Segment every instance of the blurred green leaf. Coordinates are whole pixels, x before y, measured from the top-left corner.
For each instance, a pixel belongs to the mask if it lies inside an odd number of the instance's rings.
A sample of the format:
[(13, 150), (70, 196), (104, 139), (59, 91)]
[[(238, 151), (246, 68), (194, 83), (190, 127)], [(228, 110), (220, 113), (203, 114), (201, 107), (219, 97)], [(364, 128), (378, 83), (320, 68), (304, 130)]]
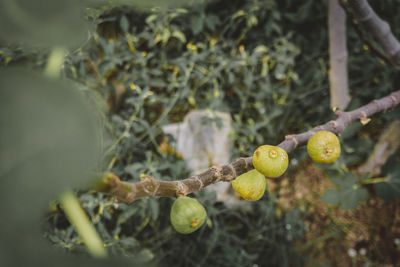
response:
[(327, 189), (324, 194), (321, 198), (321, 200), (328, 204), (339, 205), (341, 209), (345, 210), (354, 209), (358, 208), (359, 202), (363, 202), (367, 200), (368, 196), (368, 190), (358, 184), (356, 176), (350, 172), (346, 172), (342, 174), (331, 172), (329, 179), (339, 188), (335, 189)]
[(339, 204), (340, 200), (340, 195), (338, 191), (339, 190), (331, 189), (327, 189), (324, 194), (321, 198), (322, 202), (323, 201), (327, 204), (335, 205)]
[(193, 15), (190, 21), (191, 25), (191, 27), (193, 34), (197, 34), (201, 32), (202, 31), (204, 22), (202, 17), (199, 15)]
[(126, 16), (122, 16), (120, 20), (120, 26), (123, 31), (124, 32), (128, 32), (129, 28), (129, 22)]
[(72, 47), (82, 43), (87, 37), (87, 25), (84, 19), (81, 15), (82, 9), (81, 2), (78, 0), (65, 1), (41, 0), (4, 0), (0, 2), (0, 39), (16, 43), (23, 42), (25, 46), (39, 46), (43, 47), (56, 46), (64, 46)]
[(384, 173), (386, 174), (386, 182), (377, 183), (375, 186), (376, 194), (380, 197), (386, 201), (389, 201), (396, 197), (400, 199), (400, 165), (398, 161), (398, 158), (400, 154), (398, 150), (396, 154), (395, 152), (388, 160), (384, 167), (382, 168)]

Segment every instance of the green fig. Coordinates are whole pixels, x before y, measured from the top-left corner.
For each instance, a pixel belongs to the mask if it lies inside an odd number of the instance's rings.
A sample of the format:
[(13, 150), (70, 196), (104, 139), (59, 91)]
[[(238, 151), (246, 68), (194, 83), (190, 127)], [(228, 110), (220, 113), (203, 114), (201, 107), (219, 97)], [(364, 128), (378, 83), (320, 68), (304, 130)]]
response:
[(245, 199), (251, 201), (255, 201), (260, 199), (263, 195), (266, 189), (266, 180), (264, 175), (257, 171), (258, 170), (253, 169), (253, 170), (247, 172), (241, 175), (232, 181), (232, 185), (235, 190)]
[(320, 131), (311, 136), (307, 144), (307, 150), (309, 155), (313, 161), (319, 163), (323, 164), (327, 164), (332, 163), (337, 160), (340, 155), (341, 151), (340, 142), (338, 138), (334, 133), (327, 131)]
[(257, 148), (253, 155), (253, 165), (257, 171), (269, 178), (273, 178), (281, 176), (287, 169), (289, 160), (286, 151), (280, 147), (268, 145), (264, 145)]
[(180, 197), (175, 200), (172, 206), (170, 214), (170, 219), (171, 223), (177, 232), (184, 234), (188, 234), (193, 232), (200, 228), (203, 225), (207, 218), (207, 214), (205, 208), (199, 203), (197, 199), (184, 196), (185, 197)]

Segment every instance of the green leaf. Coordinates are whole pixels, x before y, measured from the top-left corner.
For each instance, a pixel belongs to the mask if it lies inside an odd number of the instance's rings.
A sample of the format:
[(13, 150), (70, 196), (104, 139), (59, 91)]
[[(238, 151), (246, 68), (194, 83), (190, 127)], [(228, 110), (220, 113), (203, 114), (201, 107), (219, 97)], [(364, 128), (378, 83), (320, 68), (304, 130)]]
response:
[(339, 195), (338, 190), (332, 189), (327, 189), (324, 194), (321, 198), (321, 200), (328, 204), (336, 205), (339, 204), (340, 199)]
[(139, 262), (141, 262), (145, 263), (150, 261), (155, 257), (153, 253), (152, 254), (151, 250), (147, 249), (143, 249), (137, 256)]
[(338, 187), (343, 188), (347, 188), (352, 186), (356, 183), (357, 179), (355, 175), (353, 173), (349, 172), (345, 172), (344, 174), (338, 174), (334, 175), (330, 174), (329, 177), (330, 181)]
[(388, 161), (382, 169), (385, 174), (386, 172), (387, 177), (386, 182), (379, 183), (375, 184), (375, 188), (377, 195), (386, 201), (389, 201), (396, 197), (400, 197), (400, 165), (397, 161), (397, 157), (398, 157), (400, 153), (398, 152), (390, 157)]
[(124, 171), (129, 174), (130, 174), (134, 177), (138, 177), (139, 176), (141, 172), (144, 168), (143, 164), (139, 163), (134, 163), (127, 166), (126, 166)]
[(127, 238), (122, 238), (120, 239), (120, 243), (124, 245), (125, 246), (130, 247), (134, 247), (138, 245), (138, 241), (133, 237), (125, 237)]
[(33, 46), (75, 46), (83, 42), (87, 37), (87, 24), (81, 14), (81, 4), (79, 0), (62, 1), (60, 0), (37, 0), (33, 1), (29, 0), (5, 0), (0, 2), (0, 39), (7, 40), (13, 42), (25, 42), (26, 45)]
[(158, 15), (157, 14), (153, 14), (149, 16), (148, 16), (145, 20), (147, 24), (150, 24), (157, 19)]
[(118, 225), (126, 223), (130, 218), (140, 210), (140, 207), (137, 205), (130, 205), (118, 216), (117, 223)]
[(353, 185), (352, 187), (348, 188), (342, 188), (339, 192), (339, 196), (341, 200), (341, 203), (340, 208), (344, 210), (355, 209), (358, 207), (359, 202), (363, 202), (367, 200), (368, 196), (368, 190), (364, 188), (357, 185)]
[(174, 30), (172, 33), (172, 37), (174, 37), (180, 40), (182, 43), (186, 43), (186, 38), (183, 32), (182, 32), (178, 30)]
[(20, 190), (24, 190), (40, 192), (34, 199), (55, 196), (65, 188), (90, 179), (89, 172), (97, 157), (99, 139), (102, 130), (97, 128), (95, 114), (91, 113), (88, 107), (88, 103), (78, 91), (74, 84), (47, 78), (39, 74), (22, 69), (9, 69), (0, 73), (0, 129), (0, 177), (12, 177), (16, 185), (20, 186)]
[(208, 29), (211, 29), (209, 30), (214, 31), (217, 25), (219, 25), (220, 21), (218, 17), (216, 15), (210, 14), (212, 15), (207, 15), (205, 22), (206, 25)]
[(191, 19), (191, 27), (193, 34), (197, 35), (197, 34), (201, 32), (203, 28), (203, 20), (201, 16), (197, 15), (198, 16), (193, 16)]
[(48, 257), (53, 252), (43, 238), (43, 233), (40, 229), (43, 222), (43, 215), (50, 199), (57, 197), (65, 188), (89, 183), (95, 162), (98, 158), (98, 143), (102, 130), (97, 124), (95, 115), (91, 113), (88, 107), (88, 103), (78, 91), (75, 84), (47, 78), (40, 74), (23, 69), (1, 69), (0, 75), (0, 208), (7, 211), (7, 220), (0, 220), (1, 247), (9, 250), (4, 261), (4, 253), (0, 259), (0, 266), (6, 266), (27, 265), (23, 263), (17, 264), (16, 255), (22, 255), (31, 262), (35, 258), (35, 265), (47, 265), (55, 262), (54, 258), (61, 255)]
[(120, 22), (120, 26), (123, 31), (124, 32), (128, 32), (129, 28), (129, 22), (126, 16), (125, 15), (121, 17)]
[(321, 198), (321, 200), (328, 204), (339, 205), (341, 209), (346, 210), (353, 209), (357, 208), (359, 203), (367, 200), (368, 196), (368, 191), (364, 188), (357, 184), (357, 179), (355, 175), (350, 172), (345, 172), (343, 175), (335, 171), (332, 171), (329, 179), (339, 188), (335, 189), (330, 189), (326, 190), (324, 194)]
[(151, 217), (153, 221), (157, 220), (157, 219), (159, 215), (159, 206), (158, 199), (154, 198), (148, 198), (148, 203), (150, 214)]

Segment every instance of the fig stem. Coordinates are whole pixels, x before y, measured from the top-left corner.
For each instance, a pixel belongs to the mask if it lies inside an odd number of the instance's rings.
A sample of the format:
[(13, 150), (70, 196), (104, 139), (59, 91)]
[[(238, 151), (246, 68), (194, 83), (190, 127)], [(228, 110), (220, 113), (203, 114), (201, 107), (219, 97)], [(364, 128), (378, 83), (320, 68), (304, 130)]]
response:
[(379, 177), (377, 178), (369, 178), (361, 181), (362, 184), (375, 184), (383, 182), (387, 182), (387, 178), (385, 177)]

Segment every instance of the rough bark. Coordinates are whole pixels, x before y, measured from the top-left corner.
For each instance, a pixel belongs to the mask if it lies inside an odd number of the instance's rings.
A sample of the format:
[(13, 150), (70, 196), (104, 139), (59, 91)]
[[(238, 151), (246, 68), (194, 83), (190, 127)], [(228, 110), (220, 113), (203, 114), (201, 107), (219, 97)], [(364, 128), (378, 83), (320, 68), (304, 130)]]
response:
[(330, 87), (330, 102), (332, 108), (337, 108), (344, 110), (347, 106), (350, 100), (348, 89), (347, 53), (346, 42), (346, 19), (344, 11), (337, 0), (329, 0), (329, 14), (328, 18), (329, 38), (329, 45), (330, 67), (329, 73)]
[(374, 11), (366, 0), (347, 0), (352, 8), (356, 21), (361, 24), (372, 34), (382, 47), (385, 52), (388, 56), (389, 61), (396, 67), (400, 69), (400, 43), (396, 38), (391, 31), (390, 26), (387, 22), (381, 19)]
[[(102, 182), (97, 186), (97, 190), (115, 196), (121, 202), (129, 203), (141, 198), (155, 196), (174, 197), (183, 196), (193, 192), (201, 190), (205, 186), (221, 181), (230, 182), (238, 176), (254, 168), (252, 162), (252, 156), (245, 158), (239, 158), (229, 164), (221, 166), (213, 166), (201, 174), (193, 176), (183, 180), (171, 181), (160, 181), (150, 177), (144, 177), (141, 182), (135, 183), (122, 182), (116, 175), (110, 173), (104, 176)], [(381, 99), (372, 101), (371, 103), (349, 112), (336, 111), (337, 119), (315, 127), (308, 131), (300, 134), (287, 135), (284, 141), (277, 145), (289, 153), (301, 145), (306, 144), (309, 138), (315, 133), (322, 130), (330, 131), (339, 134), (351, 123), (357, 120), (363, 122), (368, 121), (368, 117), (380, 112), (386, 111), (397, 106), (400, 102), (400, 89)]]
[(390, 63), (389, 59), (387, 58), (385, 54), (378, 49), (370, 40), (362, 29), (361, 26), (355, 18), (353, 12), (349, 6), (347, 2), (347, 0), (340, 0), (340, 4), (345, 12), (351, 23), (356, 32), (360, 38), (375, 55), (379, 57), (386, 63)]

